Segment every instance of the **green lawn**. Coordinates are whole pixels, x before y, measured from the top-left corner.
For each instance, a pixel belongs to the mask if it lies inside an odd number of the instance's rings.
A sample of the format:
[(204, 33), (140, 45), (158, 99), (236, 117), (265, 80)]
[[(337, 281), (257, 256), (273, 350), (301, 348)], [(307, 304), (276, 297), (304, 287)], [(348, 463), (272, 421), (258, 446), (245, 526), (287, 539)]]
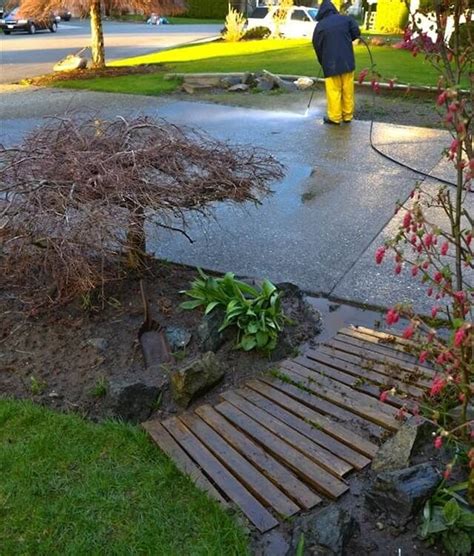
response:
[(224, 25), (224, 20), (214, 19), (204, 19), (185, 17), (167, 17), (171, 24), (220, 24)]
[(76, 416), (56, 414), (33, 404), (2, 400), (0, 404), (0, 550), (1, 556), (62, 554), (69, 555), (103, 554), (126, 555), (151, 554), (171, 556), (198, 555), (248, 555), (247, 538), (234, 520), (193, 486), (151, 442), (140, 428), (111, 422), (99, 425), (88, 422)]
[[(299, 40), (288, 40), (245, 41), (237, 43), (215, 42), (188, 46), (114, 62), (110, 65), (120, 66), (161, 63), (165, 64), (164, 71), (181, 73), (258, 71), (264, 69), (276, 73), (284, 74), (317, 76), (320, 72), (310, 41)], [(409, 52), (388, 47), (372, 47), (373, 54), (377, 70), (386, 80), (396, 78), (398, 82), (414, 85), (436, 85), (438, 80), (437, 72), (421, 56), (414, 58)], [(104, 78), (87, 81), (61, 82), (58, 86), (147, 94), (158, 94), (167, 90), (161, 90), (162, 85), (160, 77), (147, 75), (141, 76), (135, 75), (130, 78), (126, 77)], [(355, 47), (357, 72), (370, 66), (370, 60), (366, 48), (362, 45)]]

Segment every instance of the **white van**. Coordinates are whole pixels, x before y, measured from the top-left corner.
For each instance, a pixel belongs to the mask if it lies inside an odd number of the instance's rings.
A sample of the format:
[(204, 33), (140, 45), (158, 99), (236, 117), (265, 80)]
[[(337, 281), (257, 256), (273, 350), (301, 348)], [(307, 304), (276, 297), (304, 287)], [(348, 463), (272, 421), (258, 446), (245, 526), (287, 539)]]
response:
[[(318, 12), (318, 8), (311, 8), (300, 6), (294, 6), (287, 10), (286, 18), (280, 28), (280, 34), (285, 37), (290, 38), (312, 37), (316, 24), (316, 16)], [(275, 32), (275, 25), (274, 16), (275, 12), (278, 8), (274, 6), (257, 7), (248, 18), (246, 30), (252, 29), (258, 27), (267, 27), (273, 35)]]

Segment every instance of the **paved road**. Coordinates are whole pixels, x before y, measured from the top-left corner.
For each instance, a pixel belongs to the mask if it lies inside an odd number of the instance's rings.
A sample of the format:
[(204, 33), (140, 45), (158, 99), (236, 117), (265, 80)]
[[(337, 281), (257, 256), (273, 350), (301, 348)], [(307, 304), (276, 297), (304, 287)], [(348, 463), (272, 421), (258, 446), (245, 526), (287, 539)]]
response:
[[(50, 72), (54, 63), (66, 56), (88, 45), (90, 40), (90, 30), (88, 21), (75, 20), (60, 23), (58, 33), (54, 34), (47, 31), (32, 35), (17, 33), (7, 36), (0, 34), (0, 83), (12, 83), (26, 77), (30, 77)], [(104, 22), (104, 31), (106, 54), (108, 60), (144, 54), (150, 52), (209, 38), (218, 34), (221, 27), (220, 25), (183, 25), (153, 26), (135, 23)]]

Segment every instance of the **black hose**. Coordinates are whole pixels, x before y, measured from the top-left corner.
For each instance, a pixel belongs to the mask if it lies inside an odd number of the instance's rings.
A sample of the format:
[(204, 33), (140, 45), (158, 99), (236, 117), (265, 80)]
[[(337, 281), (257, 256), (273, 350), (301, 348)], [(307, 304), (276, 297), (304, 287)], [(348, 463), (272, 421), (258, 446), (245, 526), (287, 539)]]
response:
[[(457, 184), (429, 173), (416, 169), (411, 166), (400, 161), (383, 152), (374, 144), (373, 139), (374, 116), (375, 100), (375, 90), (373, 90), (372, 105), (372, 112), (370, 122), (370, 130), (369, 139), (371, 148), (381, 156), (386, 159), (400, 166), (426, 178), (430, 178), (447, 185), (452, 186), (457, 188)], [(360, 36), (361, 42), (366, 46), (369, 56), (372, 71), (375, 67), (375, 65), (372, 53), (370, 48), (366, 41)]]

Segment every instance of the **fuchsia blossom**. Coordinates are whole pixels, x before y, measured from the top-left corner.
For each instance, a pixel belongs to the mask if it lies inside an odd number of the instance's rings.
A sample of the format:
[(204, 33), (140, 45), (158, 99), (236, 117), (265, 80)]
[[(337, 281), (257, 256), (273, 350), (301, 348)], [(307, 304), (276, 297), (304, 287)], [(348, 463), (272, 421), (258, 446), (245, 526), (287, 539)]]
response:
[(431, 297), (433, 292), (433, 288), (431, 287), (429, 287), (427, 291), (427, 295), (430, 297)]
[(444, 479), (447, 480), (450, 478), (452, 471), (452, 464), (448, 464), (445, 469), (444, 473), (443, 474)]
[(428, 355), (428, 351), (425, 350), (421, 352), (419, 356), (419, 363), (422, 364), (426, 362)]
[(399, 262), (395, 267), (394, 271), (397, 275), (401, 273), (402, 269), (402, 266)]
[(466, 330), (462, 327), (456, 331), (454, 338), (454, 343), (455, 347), (460, 347), (462, 344), (466, 336)]
[(410, 227), (412, 219), (411, 213), (410, 212), (406, 212), (403, 219), (403, 226), (406, 230), (407, 229)]
[(415, 277), (417, 276), (419, 269), (419, 267), (415, 265), (415, 266), (412, 267), (411, 272), (412, 276)]
[(437, 449), (441, 449), (443, 442), (443, 440), (441, 436), (437, 436), (434, 441), (434, 447)]
[(447, 241), (442, 244), (440, 251), (443, 256), (447, 255), (449, 248), (449, 244)]
[(408, 339), (409, 339), (413, 336), (415, 329), (413, 325), (411, 324), (405, 328), (405, 329), (403, 333), (403, 338)]
[(383, 245), (376, 250), (375, 257), (375, 259), (377, 264), (381, 264), (382, 263), (386, 252), (386, 249)]
[(387, 399), (389, 394), (390, 394), (390, 390), (386, 390), (381, 392), (379, 398), (381, 402), (386, 402)]
[(465, 240), (468, 247), (469, 246), (470, 246), (472, 239), (472, 234), (470, 233), (469, 232), (466, 236)]
[(449, 149), (449, 153), (448, 156), (450, 160), (453, 160), (457, 153), (460, 145), (460, 141), (458, 139), (454, 139), (451, 144)]
[(446, 380), (440, 376), (436, 376), (433, 380), (430, 392), (430, 397), (434, 397), (441, 393), (441, 392), (444, 388), (446, 385)]
[(439, 284), (442, 281), (443, 277), (442, 273), (438, 271), (439, 272), (436, 272), (433, 278), (435, 282)]
[(359, 73), (358, 80), (359, 84), (362, 84), (367, 76), (369, 72), (369, 70), (368, 69), (364, 69)]
[(399, 320), (399, 314), (397, 310), (392, 308), (390, 309), (389, 309), (386, 315), (386, 323), (389, 325), (396, 324)]
[(431, 312), (432, 318), (436, 318), (438, 311), (439, 311), (439, 307), (435, 306), (433, 306)]
[(463, 291), (458, 291), (453, 293), (453, 295), (457, 302), (461, 304), (465, 302), (466, 300), (466, 293)]

